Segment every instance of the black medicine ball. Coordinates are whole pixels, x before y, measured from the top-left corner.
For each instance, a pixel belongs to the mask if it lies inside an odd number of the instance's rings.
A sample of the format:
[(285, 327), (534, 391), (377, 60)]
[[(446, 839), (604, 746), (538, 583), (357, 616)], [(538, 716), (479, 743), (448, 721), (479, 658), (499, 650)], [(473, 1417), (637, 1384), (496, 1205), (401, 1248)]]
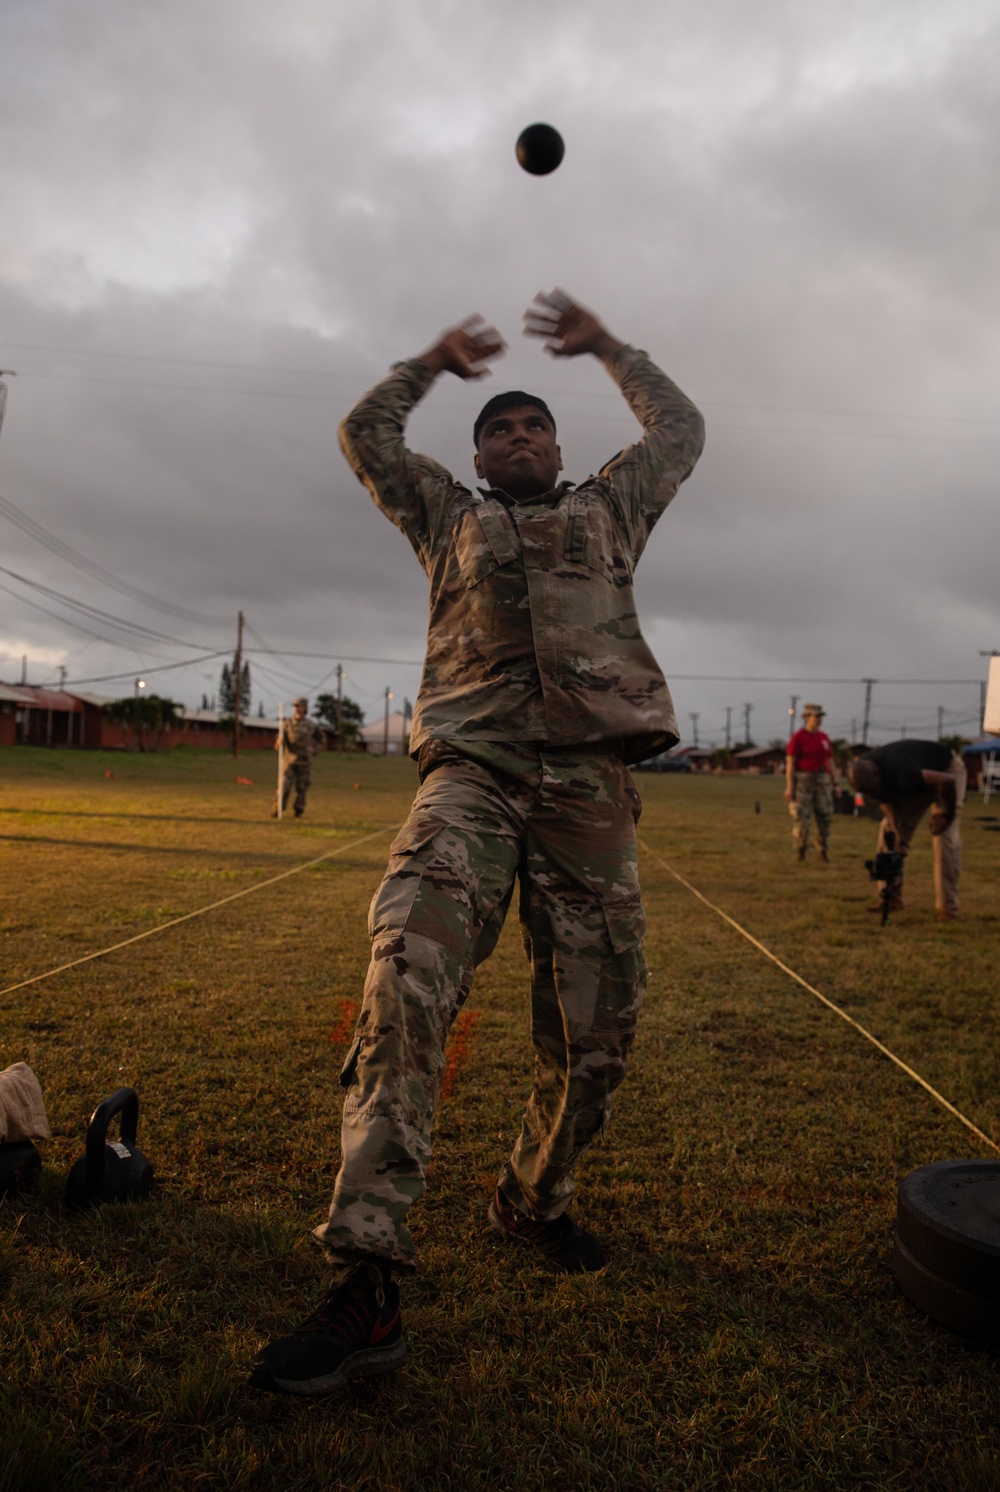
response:
[(516, 151), (518, 161), (524, 170), (534, 175), (547, 175), (559, 167), (564, 155), (564, 142), (556, 129), (546, 123), (535, 123), (524, 129), (517, 140)]

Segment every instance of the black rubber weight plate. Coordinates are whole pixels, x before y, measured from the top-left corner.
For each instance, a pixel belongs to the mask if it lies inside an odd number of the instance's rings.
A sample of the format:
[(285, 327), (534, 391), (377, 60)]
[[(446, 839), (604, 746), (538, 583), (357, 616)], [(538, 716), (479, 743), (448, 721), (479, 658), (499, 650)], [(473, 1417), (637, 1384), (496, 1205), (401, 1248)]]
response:
[(974, 1340), (1000, 1346), (1000, 1160), (956, 1160), (921, 1167), (899, 1183), (893, 1257), (893, 1270), (902, 1289), (911, 1301), (944, 1326)]

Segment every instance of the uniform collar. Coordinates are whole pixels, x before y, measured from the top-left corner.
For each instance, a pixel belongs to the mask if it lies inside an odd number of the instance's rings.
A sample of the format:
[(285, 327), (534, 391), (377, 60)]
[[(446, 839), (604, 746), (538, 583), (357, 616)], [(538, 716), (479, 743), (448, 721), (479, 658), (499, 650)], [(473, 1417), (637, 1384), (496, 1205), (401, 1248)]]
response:
[(483, 499), (494, 499), (500, 502), (507, 508), (524, 508), (536, 505), (544, 507), (554, 507), (575, 486), (572, 482), (564, 481), (549, 491), (529, 498), (515, 499), (501, 489), (488, 489), (480, 487), (476, 489)]

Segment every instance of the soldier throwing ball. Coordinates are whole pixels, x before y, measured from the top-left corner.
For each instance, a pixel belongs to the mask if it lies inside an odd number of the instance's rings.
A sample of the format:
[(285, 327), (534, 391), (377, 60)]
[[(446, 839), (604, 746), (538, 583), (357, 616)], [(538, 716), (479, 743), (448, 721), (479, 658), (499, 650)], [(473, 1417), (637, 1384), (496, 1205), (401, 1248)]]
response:
[[(301, 697), (293, 701), (294, 715), (284, 721), (275, 743), (275, 750), (283, 749), (282, 775), (278, 790), (282, 812), (286, 811), (293, 788), (295, 792), (294, 813), (296, 818), (301, 817), (304, 812), (308, 790), (311, 784), (311, 766), (316, 752), (322, 748), (325, 738), (322, 728), (308, 717), (308, 699)], [(278, 801), (277, 794), (271, 817), (277, 817)]]
[(475, 469), (484, 486), (471, 493), (435, 461), (407, 450), (402, 436), (407, 415), (441, 372), (477, 379), (505, 345), (478, 317), (448, 332), (421, 357), (399, 364), (347, 417), (340, 434), (346, 457), (381, 509), (406, 534), (430, 580), (430, 611), (426, 661), (410, 739), (422, 783), (370, 910), (372, 957), (354, 1042), (343, 1069), (342, 1160), (327, 1221), (314, 1232), (337, 1271), (317, 1310), (300, 1327), (265, 1347), (253, 1362), (253, 1379), (264, 1388), (321, 1396), (350, 1378), (390, 1371), (404, 1359), (396, 1276), (416, 1267), (406, 1213), (423, 1191), (449, 1027), (470, 991), (474, 968), (493, 951), (518, 880), (520, 926), (530, 966), (535, 1078), (519, 1136), (489, 1206), (489, 1224), (505, 1237), (534, 1249), (556, 1270), (598, 1270), (605, 1262), (599, 1242), (569, 1217), (574, 1168), (592, 1138), (607, 1125), (613, 1093), (624, 1076), (646, 980), (635, 829), (641, 804), (625, 764), (661, 752), (679, 739), (669, 690), (638, 626), (631, 576), (654, 525), (701, 454), (704, 422), (695, 407), (644, 353), (615, 339), (592, 314), (556, 291), (535, 299), (524, 328), (558, 357), (594, 354), (619, 386), (645, 435), (578, 488), (559, 480), (562, 462), (554, 418), (542, 399), (518, 390), (491, 398), (474, 424)]

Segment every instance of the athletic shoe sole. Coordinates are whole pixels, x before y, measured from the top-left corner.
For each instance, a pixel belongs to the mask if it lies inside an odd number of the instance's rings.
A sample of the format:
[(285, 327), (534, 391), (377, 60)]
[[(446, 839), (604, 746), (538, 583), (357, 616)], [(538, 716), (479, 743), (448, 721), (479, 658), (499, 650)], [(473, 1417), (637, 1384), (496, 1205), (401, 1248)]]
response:
[(275, 1377), (265, 1370), (251, 1372), (251, 1382), (256, 1386), (294, 1396), (309, 1397), (322, 1397), (333, 1393), (352, 1379), (374, 1377), (391, 1372), (400, 1367), (406, 1356), (405, 1339), (400, 1338), (398, 1342), (384, 1347), (367, 1348), (350, 1355), (333, 1373), (312, 1379), (294, 1380)]

